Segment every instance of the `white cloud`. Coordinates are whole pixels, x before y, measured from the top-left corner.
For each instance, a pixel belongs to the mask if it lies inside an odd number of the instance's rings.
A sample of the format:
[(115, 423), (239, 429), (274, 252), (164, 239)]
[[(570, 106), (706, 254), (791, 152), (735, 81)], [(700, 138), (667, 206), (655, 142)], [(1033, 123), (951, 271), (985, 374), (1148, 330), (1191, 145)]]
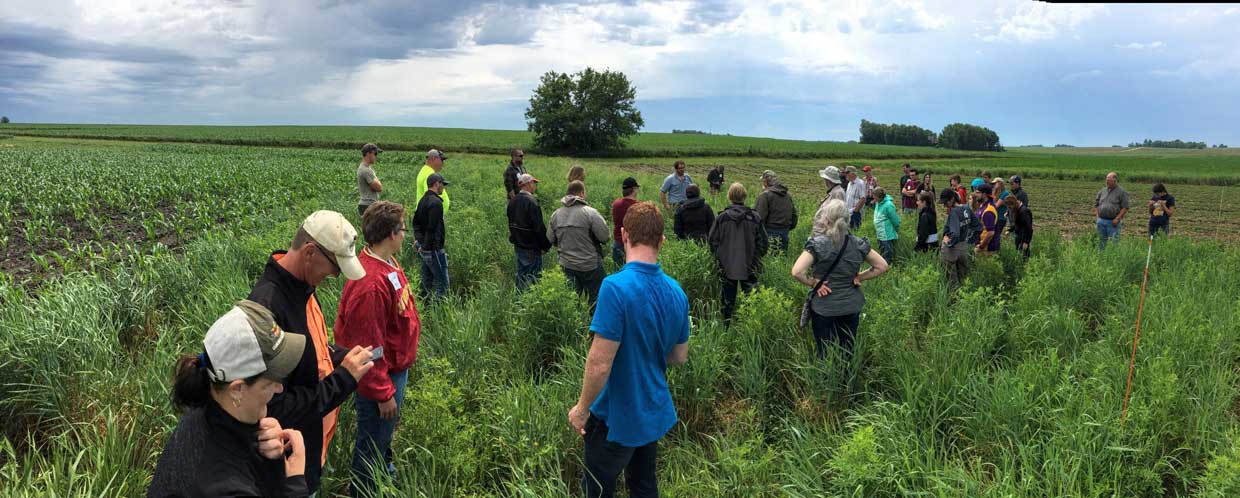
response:
[(1084, 79), (1090, 79), (1102, 76), (1105, 73), (1099, 69), (1093, 69), (1093, 70), (1071, 73), (1060, 78), (1060, 81), (1066, 83)]
[(884, 2), (876, 2), (869, 5), (867, 10), (859, 20), (860, 24), (866, 28), (881, 33), (911, 33), (936, 30), (943, 28), (946, 24), (946, 17), (942, 15), (935, 15), (928, 12), (924, 2), (920, 0), (895, 0)]
[(1133, 42), (1126, 44), (1114, 44), (1116, 48), (1136, 50), (1151, 49), (1157, 49), (1165, 47), (1165, 44), (1161, 41), (1153, 41), (1155, 42), (1145, 43)]
[(1054, 5), (1038, 2), (1026, 2), (1010, 12), (1003, 9), (996, 11), (997, 20), (994, 25), (987, 28), (979, 37), (986, 41), (1011, 41), (1023, 43), (1051, 40), (1073, 31), (1080, 25), (1106, 12), (1106, 7), (1101, 5)]
[(1240, 14), (1240, 8), (1233, 7), (1226, 9), (1223, 13), (1223, 15), (1228, 15)]
[(1206, 60), (1198, 59), (1174, 69), (1156, 69), (1148, 72), (1152, 75), (1158, 76), (1214, 80), (1226, 76), (1234, 76), (1240, 74), (1240, 59), (1233, 57), (1229, 59)]

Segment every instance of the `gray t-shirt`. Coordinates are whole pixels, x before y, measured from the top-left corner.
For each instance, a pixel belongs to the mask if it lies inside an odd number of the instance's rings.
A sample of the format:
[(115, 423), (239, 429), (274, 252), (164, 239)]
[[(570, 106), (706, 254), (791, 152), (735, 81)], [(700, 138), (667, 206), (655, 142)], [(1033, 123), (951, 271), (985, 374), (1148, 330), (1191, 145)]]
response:
[[(849, 240), (846, 250), (839, 262), (828, 277), (826, 285), (832, 292), (826, 296), (815, 296), (811, 303), (811, 310), (820, 316), (831, 317), (855, 314), (861, 311), (865, 301), (864, 296), (860, 288), (854, 286), (853, 281), (871, 250), (871, 246), (867, 239), (854, 236), (850, 234), (846, 236)], [(812, 273), (815, 280), (819, 279), (835, 259), (838, 249), (830, 237), (826, 235), (818, 235), (809, 239), (804, 248), (813, 255)]]
[(374, 191), (369, 184), (376, 179), (376, 175), (372, 167), (371, 167), (362, 162), (357, 169), (357, 175), (359, 195), (359, 205), (370, 205), (379, 199), (379, 192)]
[(1129, 194), (1121, 187), (1117, 185), (1113, 190), (1105, 187), (1100, 190), (1097, 195), (1095, 205), (1098, 209), (1098, 216), (1103, 219), (1110, 220), (1114, 219), (1122, 209), (1126, 209), (1130, 207), (1129, 200)]
[(672, 174), (665, 178), (660, 190), (667, 194), (667, 199), (670, 204), (680, 204), (687, 201), (686, 188), (693, 182), (688, 174), (684, 175), (683, 179), (677, 178), (676, 174)]

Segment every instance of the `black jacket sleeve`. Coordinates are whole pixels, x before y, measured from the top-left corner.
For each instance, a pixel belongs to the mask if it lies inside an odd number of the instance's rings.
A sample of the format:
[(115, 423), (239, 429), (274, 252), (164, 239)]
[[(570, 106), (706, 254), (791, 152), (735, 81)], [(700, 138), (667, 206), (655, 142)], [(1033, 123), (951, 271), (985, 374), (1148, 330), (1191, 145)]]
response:
[(683, 218), (684, 209), (677, 209), (674, 215), (674, 234), (680, 239), (685, 239), (684, 225)]
[(505, 169), (504, 176), (504, 182), (506, 193), (512, 193), (516, 191), (516, 170), (510, 165)]
[(547, 229), (542, 215), (542, 211), (536, 203), (531, 202), (529, 206), (529, 215), (534, 237), (539, 248), (543, 251), (549, 251), (552, 247), (549, 239), (547, 236)]
[(923, 210), (920, 214), (917, 229), (917, 237), (916, 241), (920, 243), (925, 243), (929, 237), (934, 231), (934, 221), (931, 214)]
[(422, 246), (435, 250), (442, 249), (444, 245), (443, 208), (441, 203), (428, 203), (427, 212), (425, 216), (423, 229), (427, 239)]
[(345, 401), (357, 389), (357, 382), (342, 365), (325, 377), (315, 386), (285, 386), (283, 393), (274, 395), (268, 405), (268, 416), (283, 420), (298, 417), (307, 412), (319, 413), (322, 418)]
[(310, 495), (304, 474), (298, 476), (286, 477), (284, 484), (284, 496), (290, 498), (304, 498)]
[(755, 224), (755, 262), (754, 267), (756, 268), (760, 267), (761, 262), (761, 258), (767, 254), (769, 247), (769, 241), (766, 232), (759, 219)]

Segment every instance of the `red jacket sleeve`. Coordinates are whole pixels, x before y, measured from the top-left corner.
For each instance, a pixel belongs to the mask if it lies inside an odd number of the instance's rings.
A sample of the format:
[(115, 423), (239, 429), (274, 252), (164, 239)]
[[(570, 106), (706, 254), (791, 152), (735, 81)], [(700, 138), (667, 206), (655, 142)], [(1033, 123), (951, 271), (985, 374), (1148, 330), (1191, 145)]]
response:
[[(335, 330), (337, 343), (349, 349), (355, 346), (370, 347), (379, 347), (384, 345), (384, 337), (385, 321), (390, 313), (390, 298), (383, 291), (358, 281), (358, 286), (342, 294)], [(392, 398), (395, 391), (388, 373), (388, 364), (386, 356), (375, 361), (374, 367), (359, 380), (357, 390), (358, 394), (371, 401), (386, 401)]]

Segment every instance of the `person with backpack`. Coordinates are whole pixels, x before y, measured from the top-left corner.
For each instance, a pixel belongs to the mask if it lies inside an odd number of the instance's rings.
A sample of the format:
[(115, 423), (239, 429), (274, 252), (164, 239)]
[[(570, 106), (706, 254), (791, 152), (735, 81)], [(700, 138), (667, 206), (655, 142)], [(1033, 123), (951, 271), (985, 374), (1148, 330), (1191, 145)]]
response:
[(721, 297), (723, 316), (726, 324), (730, 322), (735, 306), (738, 288), (747, 293), (757, 284), (757, 274), (761, 269), (761, 258), (766, 254), (768, 247), (768, 239), (757, 212), (744, 204), (748, 193), (740, 183), (733, 183), (728, 190), (728, 198), (732, 203), (717, 216), (708, 236), (710, 246), (718, 261), (723, 284)]
[(886, 194), (883, 188), (879, 187), (873, 190), (873, 196), (876, 206), (874, 212), (874, 222), (879, 242), (879, 252), (889, 265), (894, 261), (895, 246), (898, 235), (898, 230), (902, 221), (895, 207), (892, 197)]
[(946, 190), (940, 194), (940, 202), (948, 213), (940, 239), (940, 257), (946, 271), (951, 290), (957, 288), (967, 275), (970, 269), (971, 257), (969, 248), (976, 243), (975, 234), (980, 232), (976, 218), (967, 206), (957, 202), (958, 196), (953, 192)]
[[(860, 282), (877, 277), (888, 269), (887, 261), (870, 247), (868, 240), (857, 237), (849, 232), (850, 212), (843, 201), (830, 200), (813, 220), (818, 234), (807, 241), (802, 252), (793, 265), (791, 273), (796, 280), (811, 288), (808, 301), (817, 357), (823, 359), (830, 345), (838, 345), (847, 359), (852, 357), (852, 346), (858, 330), (860, 314), (865, 302)], [(871, 268), (860, 272), (863, 263), (868, 263)]]
[(937, 247), (938, 236), (937, 231), (937, 215), (934, 203), (934, 197), (929, 190), (918, 193), (917, 204), (919, 208), (919, 213), (917, 229), (917, 237), (914, 250), (918, 252), (927, 252)]

